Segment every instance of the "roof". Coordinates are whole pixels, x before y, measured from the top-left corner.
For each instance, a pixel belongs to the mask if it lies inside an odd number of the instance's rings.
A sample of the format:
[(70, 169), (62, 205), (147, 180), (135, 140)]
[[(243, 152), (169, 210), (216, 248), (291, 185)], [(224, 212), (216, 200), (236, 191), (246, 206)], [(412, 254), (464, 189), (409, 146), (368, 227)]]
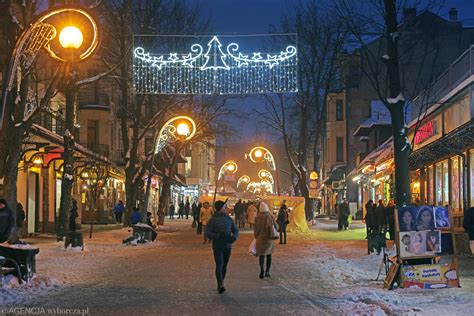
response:
[(374, 127), (379, 126), (385, 126), (391, 124), (391, 119), (390, 114), (388, 110), (385, 106), (382, 101), (378, 100), (372, 100), (370, 106), (371, 104), (371, 117), (366, 120), (359, 125), (358, 129), (354, 132), (353, 136), (367, 136)]

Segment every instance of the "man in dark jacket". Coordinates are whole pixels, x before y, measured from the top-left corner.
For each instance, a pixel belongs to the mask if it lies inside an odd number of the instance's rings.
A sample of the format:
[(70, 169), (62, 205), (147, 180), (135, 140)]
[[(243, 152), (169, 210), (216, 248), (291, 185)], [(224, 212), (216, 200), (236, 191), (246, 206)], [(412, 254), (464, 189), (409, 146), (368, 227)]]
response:
[(13, 212), (10, 208), (9, 210), (6, 200), (2, 198), (0, 198), (0, 243), (2, 243), (8, 240), (13, 228), (15, 224), (15, 221)]
[(237, 203), (234, 205), (234, 209), (235, 221), (237, 225), (239, 228), (243, 226), (241, 226), (242, 221), (243, 205), (241, 199), (239, 199)]
[(464, 227), (466, 232), (468, 233), (470, 241), (470, 246), (472, 254), (474, 255), (474, 207), (472, 207), (467, 210), (465, 214), (464, 219), (463, 227)]
[(385, 206), (382, 199), (381, 198), (378, 202), (378, 206), (376, 207), (375, 214), (376, 222), (375, 224), (379, 233), (384, 233), (384, 231), (386, 227), (386, 217)]
[(349, 225), (348, 219), (350, 214), (350, 210), (349, 205), (346, 199), (344, 199), (342, 204), (340, 206), (340, 210), (342, 221), (343, 229), (347, 230)]
[(212, 242), (214, 257), (216, 265), (215, 275), (218, 283), (217, 288), (218, 292), (222, 293), (226, 290), (224, 286), (224, 280), (226, 275), (227, 265), (231, 255), (232, 243), (235, 242), (238, 237), (239, 233), (238, 229), (234, 222), (227, 212), (227, 208), (224, 201), (218, 201), (214, 204), (216, 211), (214, 215), (207, 224), (206, 235)]

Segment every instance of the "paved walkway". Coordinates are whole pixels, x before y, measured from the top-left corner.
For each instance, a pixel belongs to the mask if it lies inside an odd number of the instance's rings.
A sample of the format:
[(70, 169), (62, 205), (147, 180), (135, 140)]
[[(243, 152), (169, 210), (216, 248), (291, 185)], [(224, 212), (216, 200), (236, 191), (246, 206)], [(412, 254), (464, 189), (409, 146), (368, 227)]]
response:
[[(49, 286), (45, 289), (36, 291), (34, 295), (24, 296), (20, 306), (85, 310), (91, 315), (281, 315), (398, 314), (402, 313), (415, 314), (422, 310), (429, 312), (437, 310), (433, 302), (445, 302), (455, 311), (462, 303), (471, 311), (474, 297), (471, 288), (445, 290), (434, 293), (430, 291), (387, 291), (382, 288), (382, 281), (374, 281), (382, 258), (375, 256), (365, 256), (365, 240), (327, 240), (323, 242), (311, 235), (289, 235), (287, 245), (277, 245), (270, 278), (262, 280), (258, 278), (259, 269), (257, 259), (246, 252), (253, 236), (250, 229), (242, 229), (240, 239), (235, 243), (226, 281), (227, 293), (217, 294), (211, 245), (202, 243), (202, 236), (197, 236), (191, 227), (191, 220), (168, 221), (160, 231), (157, 242), (138, 246), (123, 246), (120, 241), (130, 233), (126, 228), (97, 232), (92, 239), (85, 238), (87, 248), (84, 252), (64, 249), (62, 244), (51, 241), (46, 243), (43, 238), (28, 240), (41, 248), (37, 263), (39, 279)], [(340, 234), (336, 232), (325, 232), (329, 234)]]

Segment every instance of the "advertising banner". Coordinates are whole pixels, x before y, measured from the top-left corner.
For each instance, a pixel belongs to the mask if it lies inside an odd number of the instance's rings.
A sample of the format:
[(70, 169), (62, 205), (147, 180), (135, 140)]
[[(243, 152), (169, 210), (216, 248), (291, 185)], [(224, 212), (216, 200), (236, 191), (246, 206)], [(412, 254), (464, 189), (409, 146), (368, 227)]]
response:
[(424, 265), (402, 266), (402, 284), (404, 288), (410, 288), (433, 289), (452, 287), (459, 287), (459, 281), (455, 265), (452, 263), (447, 264), (436, 264)]

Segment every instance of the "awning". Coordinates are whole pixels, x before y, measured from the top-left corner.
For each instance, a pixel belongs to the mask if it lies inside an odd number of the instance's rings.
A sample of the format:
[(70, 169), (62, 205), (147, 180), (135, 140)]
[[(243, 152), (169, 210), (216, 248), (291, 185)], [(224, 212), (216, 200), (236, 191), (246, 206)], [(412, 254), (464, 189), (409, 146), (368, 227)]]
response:
[(410, 170), (415, 170), (445, 158), (461, 153), (467, 149), (474, 147), (474, 121), (472, 120), (439, 139), (417, 150), (410, 155), (409, 160), (409, 166)]

